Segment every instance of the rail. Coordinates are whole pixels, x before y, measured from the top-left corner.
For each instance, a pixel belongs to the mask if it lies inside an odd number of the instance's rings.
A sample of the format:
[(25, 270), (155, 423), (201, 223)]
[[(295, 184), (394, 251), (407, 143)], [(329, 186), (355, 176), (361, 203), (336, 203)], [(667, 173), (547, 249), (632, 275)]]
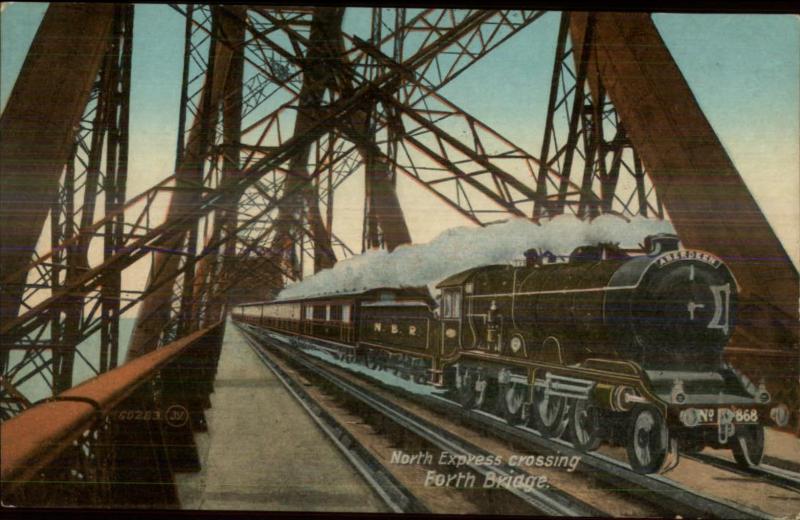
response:
[(577, 470), (590, 473), (596, 478), (620, 488), (649, 492), (638, 495), (655, 504), (673, 511), (678, 511), (696, 516), (711, 516), (719, 518), (770, 518), (767, 514), (752, 508), (717, 497), (709, 496), (660, 475), (641, 475), (628, 468), (626, 464), (597, 452), (587, 453), (581, 452), (564, 441), (544, 438), (530, 428), (513, 426), (486, 412), (466, 409), (446, 399), (436, 396), (426, 396), (415, 394), (407, 390), (395, 387), (391, 389), (401, 396), (428, 407), (451, 418), (455, 418), (482, 428), (493, 436), (518, 444), (535, 447), (544, 453), (580, 456), (582, 461)]
[(754, 466), (744, 469), (734, 462), (712, 455), (704, 453), (697, 453), (690, 455), (684, 455), (685, 457), (723, 469), (744, 476), (758, 478), (767, 481), (776, 486), (793, 491), (800, 491), (800, 474), (762, 462), (759, 466)]
[[(479, 457), (485, 458), (492, 455), (468, 441), (420, 417), (408, 410), (400, 408), (386, 399), (369, 392), (328, 371), (309, 361), (292, 349), (282, 347), (252, 326), (243, 326), (235, 322), (246, 336), (255, 337), (263, 342), (267, 342), (274, 348), (341, 391), (440, 449), (463, 457), (467, 460), (475, 460)], [(506, 486), (508, 492), (543, 514), (554, 516), (585, 517), (595, 517), (604, 516), (602, 511), (563, 491), (552, 486), (546, 489), (525, 489)], [(504, 464), (492, 465), (490, 470), (486, 465), (472, 464), (468, 462), (464, 467), (484, 476), (490, 471), (509, 481), (514, 477), (527, 475), (524, 471)]]
[(0, 426), (0, 476), (6, 505), (71, 505), (140, 505), (174, 507), (178, 505), (172, 477), (175, 472), (199, 470), (199, 459), (192, 432), (205, 430), (204, 409), (208, 407), (225, 324), (220, 321), (37, 404)]

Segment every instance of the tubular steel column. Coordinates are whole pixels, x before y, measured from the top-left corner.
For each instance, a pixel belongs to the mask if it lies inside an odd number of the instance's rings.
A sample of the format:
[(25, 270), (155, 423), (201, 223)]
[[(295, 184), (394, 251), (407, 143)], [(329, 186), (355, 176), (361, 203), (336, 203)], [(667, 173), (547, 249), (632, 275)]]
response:
[[(226, 83), (226, 93), (223, 103), (223, 142), (222, 146), (223, 160), (223, 183), (240, 175), (240, 146), (241, 142), (244, 59), (244, 42), (245, 32), (243, 26), (237, 25), (236, 32), (229, 37), (235, 49)], [(207, 279), (197, 281), (203, 283), (207, 298), (206, 313), (203, 319), (203, 325), (222, 319), (225, 302), (225, 295), (221, 290), (223, 281), (233, 267), (232, 262), (235, 252), (236, 241), (232, 239), (226, 242), (220, 255), (219, 247), (214, 253), (204, 258), (204, 270), (207, 274)], [(239, 197), (237, 192), (220, 203), (220, 208), (215, 213), (211, 242), (215, 242), (223, 233), (229, 236), (235, 236), (237, 217), (237, 204)], [(219, 338), (220, 342), (224, 334), (225, 324), (223, 322)]]
[[(383, 106), (383, 110), (390, 110), (385, 116), (388, 120), (385, 131), (387, 136), (383, 141), (386, 148), (385, 155), (388, 160), (382, 158), (375, 152), (379, 150), (378, 136), (379, 103), (377, 99), (369, 109), (365, 125), (369, 128), (365, 133), (370, 145), (365, 147), (365, 210), (362, 251), (369, 248), (387, 247), (391, 250), (401, 243), (410, 242), (408, 231), (399, 230), (400, 236), (393, 236), (389, 222), (397, 219), (396, 214), (403, 215), (399, 206), (395, 209), (392, 197), (396, 190), (396, 176), (393, 166), (397, 159), (397, 145), (402, 128), (397, 111), (391, 110), (391, 107)], [(392, 59), (395, 63), (401, 63), (405, 37), (405, 9), (395, 9), (394, 20)], [(383, 27), (387, 26), (382, 14), (383, 8), (373, 8), (372, 17), (370, 46), (379, 50), (384, 39)], [(381, 71), (385, 71), (385, 67), (375, 57), (367, 56), (369, 65), (366, 78), (371, 80)], [(389, 233), (389, 243), (385, 242)], [(379, 226), (382, 220), (385, 227)]]
[[(305, 133), (315, 122), (322, 104), (326, 88), (331, 87), (336, 81), (327, 60), (336, 59), (338, 49), (334, 50), (340, 43), (341, 24), (344, 8), (316, 8), (311, 22), (310, 47), (304, 57), (303, 81), (299, 96), (299, 103), (294, 128), (294, 135)], [(307, 165), (310, 157), (310, 146), (306, 146), (303, 151), (291, 160), (288, 169), (289, 173), (284, 190), (294, 191), (298, 186), (302, 186), (302, 191), (282, 204), (279, 210), (277, 232), (273, 241), (273, 251), (279, 254), (284, 254), (293, 248), (292, 229), (301, 226), (304, 207), (314, 241), (315, 254), (314, 271), (332, 266), (336, 261), (336, 257), (331, 246), (329, 230), (325, 229), (319, 209), (318, 197), (313, 184), (308, 181)], [(292, 268), (303, 274), (293, 262)]]
[[(209, 132), (214, 129), (233, 52), (231, 47), (213, 37), (209, 49), (210, 55), (206, 81), (195, 123), (190, 131), (182, 162), (176, 172), (177, 185), (170, 202), (167, 219), (180, 219), (183, 215), (187, 215), (197, 206), (203, 182), (203, 168), (209, 145)], [(181, 235), (178, 239), (171, 241), (166, 248), (174, 251), (157, 253), (153, 261), (152, 277), (148, 280), (148, 286), (159, 287), (142, 302), (128, 353), (128, 360), (133, 359), (156, 348), (161, 334), (169, 320), (173, 296), (173, 284), (165, 281), (174, 278), (179, 266), (185, 235)], [(234, 34), (236, 21), (229, 15), (223, 14), (217, 17), (217, 28), (212, 36)], [(184, 285), (192, 285), (191, 276), (184, 276)]]
[[(117, 214), (105, 225), (104, 236), (104, 256), (107, 260), (123, 246), (124, 214), (121, 210), (126, 198), (127, 168), (129, 141), (128, 133), (134, 12), (132, 4), (118, 7), (124, 13), (115, 20), (115, 36), (122, 36), (121, 54), (115, 68), (117, 76), (111, 84), (115, 84), (113, 105), (115, 113), (110, 117), (107, 158), (107, 164), (104, 183), (106, 214)], [(105, 371), (116, 367), (118, 363), (119, 347), (119, 328), (121, 297), (121, 273), (118, 269), (108, 273), (102, 288), (102, 308), (101, 349), (100, 370)]]
[[(68, 208), (63, 222), (59, 224), (60, 212), (51, 213), (51, 224), (62, 228), (64, 232), (51, 246), (56, 250), (61, 242), (71, 237), (74, 231), (88, 228), (95, 221), (98, 195), (104, 194), (105, 206), (101, 211), (113, 211), (124, 198), (127, 155), (127, 129), (133, 13), (132, 5), (116, 6), (112, 37), (96, 84), (93, 107), (86, 107), (91, 121), (84, 121), (70, 162), (62, 191)], [(86, 300), (82, 295), (68, 298), (63, 308), (65, 318), (53, 331), (50, 338), (53, 345), (53, 392), (58, 393), (71, 387), (76, 350), (81, 337), (81, 330)], [(106, 275), (102, 286), (99, 355), (91, 367), (99, 373), (108, 370), (110, 362), (116, 365), (119, 327), (119, 271), (111, 270)], [(89, 248), (93, 235), (84, 234), (67, 250), (65, 286), (89, 268)], [(104, 257), (108, 258), (113, 252), (115, 236), (119, 234), (123, 216), (121, 212), (108, 222), (104, 234)], [(82, 206), (75, 208), (77, 184), (83, 186)], [(86, 164), (76, 176), (74, 168)], [(105, 167), (101, 169), (104, 153), (106, 158)], [(110, 351), (114, 351), (114, 360), (109, 360)], [(59, 280), (53, 276), (54, 286)]]
[(49, 202), (55, 199), (61, 175), (73, 148), (75, 133), (108, 46), (114, 14), (114, 6), (109, 4), (51, 4), (46, 12), (0, 119), (0, 220), (0, 280), (4, 281), (0, 317), (4, 320), (17, 316), (25, 278), (23, 271), (30, 261), (49, 209)]
[[(379, 232), (379, 227), (376, 212), (374, 190), (373, 184), (378, 158), (372, 152), (364, 159), (365, 173), (365, 181), (364, 214), (362, 236), (362, 252), (371, 248), (378, 248), (384, 245)], [(382, 28), (383, 24), (381, 7), (372, 8), (370, 44), (374, 47), (379, 49), (382, 41)], [(366, 135), (372, 137), (372, 142), (376, 147), (375, 138), (377, 131), (377, 99), (368, 110), (366, 123), (367, 128)], [(366, 79), (373, 80), (377, 75), (379, 64), (374, 57), (366, 56)], [(402, 35), (398, 34), (396, 40), (402, 41)]]
[(554, 132), (553, 128), (555, 112), (557, 108), (559, 89), (561, 80), (562, 62), (563, 62), (569, 24), (569, 13), (565, 12), (561, 14), (559, 33), (557, 38), (556, 51), (551, 78), (550, 93), (540, 156), (540, 164), (537, 177), (536, 202), (534, 208), (533, 217), (537, 219), (550, 211), (547, 199), (547, 169), (549, 165), (548, 158), (551, 142)]

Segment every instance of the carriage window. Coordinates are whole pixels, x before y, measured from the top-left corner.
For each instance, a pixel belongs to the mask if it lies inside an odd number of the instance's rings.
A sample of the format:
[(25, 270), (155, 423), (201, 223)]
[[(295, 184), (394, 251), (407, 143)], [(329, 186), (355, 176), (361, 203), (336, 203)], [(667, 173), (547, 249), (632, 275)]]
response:
[(350, 322), (350, 309), (351, 309), (350, 305), (343, 305), (342, 308), (342, 321), (345, 322)]
[(311, 306), (306, 306), (305, 309), (305, 320), (309, 320), (313, 319), (313, 307)]
[(342, 306), (340, 305), (332, 305), (334, 306), (330, 306), (330, 320), (335, 321), (342, 321)]
[(321, 305), (318, 305), (313, 307), (313, 318), (316, 320), (324, 320), (325, 318), (326, 311), (326, 307)]
[(443, 292), (442, 301), (443, 305), (442, 310), (442, 316), (445, 318), (459, 318), (461, 314), (461, 294), (459, 290), (448, 290)]
[(330, 305), (326, 305), (325, 308), (325, 319), (326, 321), (330, 321), (332, 319), (331, 316), (331, 307)]

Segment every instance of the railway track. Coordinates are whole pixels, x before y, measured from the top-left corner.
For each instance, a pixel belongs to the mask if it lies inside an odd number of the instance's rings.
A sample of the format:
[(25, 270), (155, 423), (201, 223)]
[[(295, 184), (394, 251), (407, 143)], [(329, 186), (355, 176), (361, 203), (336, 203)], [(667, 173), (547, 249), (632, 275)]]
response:
[[(747, 506), (717, 497), (709, 496), (664, 476), (658, 475), (644, 475), (634, 472), (623, 462), (602, 453), (583, 453), (561, 440), (544, 438), (531, 428), (510, 425), (503, 420), (489, 413), (478, 410), (469, 410), (443, 397), (431, 395), (420, 395), (401, 388), (392, 387), (392, 391), (405, 398), (453, 418), (478, 427), (493, 436), (514, 444), (533, 448), (542, 453), (580, 456), (581, 460), (578, 470), (583, 472), (618, 489), (623, 489), (656, 506), (680, 515), (727, 518), (773, 518), (769, 514)], [(740, 474), (758, 478), (782, 488), (797, 491), (797, 480), (791, 472), (770, 467), (751, 468), (752, 471), (742, 470), (729, 461), (701, 454), (701, 457), (690, 457), (698, 461)], [(270, 344), (304, 364), (309, 363), (307, 357), (278, 344), (273, 336), (284, 337), (252, 328), (251, 332), (263, 339), (270, 338)], [(314, 371), (327, 378), (337, 377), (315, 365)], [(595, 511), (594, 516), (603, 513)], [(366, 394), (362, 389), (358, 392)]]
[[(404, 409), (385, 399), (375, 395), (322, 368), (298, 353), (280, 346), (275, 341), (271, 341), (262, 334), (247, 327), (242, 332), (262, 360), (305, 406), (313, 414), (317, 413), (308, 402), (310, 398), (305, 393), (262, 348), (263, 342), (269, 342), (273, 348), (278, 348), (282, 354), (323, 380), (434, 446), (466, 460), (480, 460), (492, 456), (487, 451)], [(505, 490), (540, 514), (552, 516), (591, 517), (609, 516), (609, 515), (554, 487), (525, 489), (509, 486)], [(427, 510), (401, 484), (396, 483), (384, 499), (392, 510), (400, 512), (418, 512)], [(484, 476), (490, 471), (509, 481), (516, 477), (526, 475), (523, 470), (503, 464), (490, 466), (467, 462), (464, 467)], [(390, 475), (388, 471), (379, 467), (379, 463), (360, 463), (364, 456), (355, 457), (355, 463), (364, 467), (359, 469), (373, 486), (385, 479), (375, 477), (376, 473), (380, 475)], [(335, 432), (342, 427), (331, 426), (332, 418), (317, 420), (318, 424), (324, 425)], [(337, 447), (341, 445), (340, 432), (332, 437), (337, 440)], [(353, 448), (344, 448), (344, 452), (351, 454)]]
[(578, 469), (590, 472), (598, 479), (624, 489), (634, 488), (649, 492), (640, 494), (644, 499), (653, 501), (679, 514), (697, 516), (706, 516), (710, 512), (714, 517), (725, 518), (772, 518), (771, 516), (755, 509), (719, 498), (706, 495), (661, 475), (644, 475), (634, 472), (624, 463), (609, 456), (596, 452), (584, 453), (574, 449), (569, 443), (556, 439), (548, 439), (543, 437), (535, 430), (526, 427), (512, 426), (492, 415), (481, 411), (465, 410), (458, 405), (443, 398), (433, 397), (421, 397), (430, 405), (449, 413), (458, 414), (464, 419), (484, 427), (496, 435), (508, 441), (525, 445), (532, 445), (549, 453), (564, 453), (580, 455), (583, 468)]
[(776, 486), (793, 491), (800, 491), (800, 475), (790, 471), (763, 463), (761, 465), (745, 469), (737, 465), (735, 462), (720, 458), (713, 455), (701, 453), (689, 455), (683, 455), (684, 457), (730, 471), (743, 476), (747, 476), (756, 477), (767, 481)]

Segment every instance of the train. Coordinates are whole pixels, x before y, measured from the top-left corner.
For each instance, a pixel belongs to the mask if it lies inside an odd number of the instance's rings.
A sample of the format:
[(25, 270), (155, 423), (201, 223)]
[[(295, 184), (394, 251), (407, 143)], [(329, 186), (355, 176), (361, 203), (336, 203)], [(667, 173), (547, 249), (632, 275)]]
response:
[(663, 471), (676, 464), (680, 453), (693, 453), (708, 447), (731, 450), (738, 464), (748, 467), (760, 464), (764, 452), (764, 425), (786, 425), (790, 409), (783, 403), (774, 403), (762, 380), (757, 385), (722, 356), (735, 326), (738, 285), (732, 272), (720, 258), (706, 251), (682, 248), (676, 235), (662, 234), (648, 236), (635, 251), (610, 242), (579, 247), (566, 257), (537, 249), (525, 250), (523, 263), (478, 266), (445, 278), (436, 284), (436, 299), (427, 287), (383, 287), (301, 298), (239, 304), (232, 311), (233, 320), (286, 336), (293, 345), (310, 344), (329, 350), (342, 359), (376, 370), (389, 370), (420, 383), (437, 387), (464, 407), (487, 410), (514, 425), (527, 424), (548, 438), (564, 438), (580, 451), (592, 451), (604, 443), (624, 447), (632, 470), (645, 474)]

